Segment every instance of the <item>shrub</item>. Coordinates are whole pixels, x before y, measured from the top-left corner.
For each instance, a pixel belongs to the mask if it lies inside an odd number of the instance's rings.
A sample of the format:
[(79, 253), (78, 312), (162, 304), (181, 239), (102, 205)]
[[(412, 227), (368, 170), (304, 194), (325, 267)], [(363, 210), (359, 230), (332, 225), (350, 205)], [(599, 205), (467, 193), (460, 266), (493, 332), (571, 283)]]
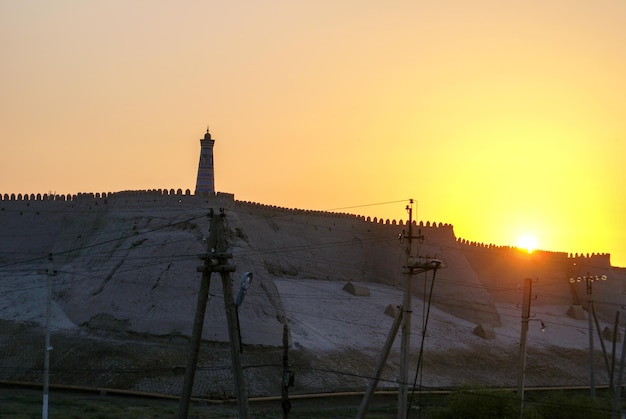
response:
[(556, 419), (597, 419), (606, 418), (610, 413), (610, 409), (605, 401), (601, 399), (592, 399), (591, 397), (583, 395), (568, 395), (561, 391), (551, 393), (540, 399), (535, 406), (536, 410), (545, 418)]
[(485, 388), (465, 388), (451, 394), (446, 401), (446, 407), (435, 414), (438, 419), (454, 419), (458, 418), (469, 419), (482, 419), (495, 418), (499, 419), (508, 418), (515, 418), (519, 417), (519, 410), (518, 401), (514, 393), (508, 391), (483, 389)]

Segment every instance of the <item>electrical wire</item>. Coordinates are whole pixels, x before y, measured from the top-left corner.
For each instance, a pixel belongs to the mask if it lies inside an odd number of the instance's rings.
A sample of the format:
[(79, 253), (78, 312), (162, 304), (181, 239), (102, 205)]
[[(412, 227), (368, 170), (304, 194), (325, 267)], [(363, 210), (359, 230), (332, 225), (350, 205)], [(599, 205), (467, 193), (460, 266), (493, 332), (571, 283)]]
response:
[[(304, 245), (297, 248), (290, 248), (289, 246), (285, 246), (282, 248), (276, 248), (254, 249), (259, 255), (268, 254), (288, 254), (294, 252), (300, 252), (304, 253), (322, 249), (331, 249), (335, 247), (349, 246), (355, 243), (352, 241), (337, 241), (335, 242), (322, 243), (308, 246)], [(132, 236), (124, 236), (121, 238), (112, 239), (99, 243), (93, 243), (93, 244), (61, 252), (54, 253), (57, 255), (75, 251), (80, 251), (94, 248), (101, 245), (114, 242), (117, 240), (124, 240), (137, 235), (133, 234)], [(428, 315), (430, 312), (430, 307), (432, 295), (432, 286), (434, 283), (434, 277), (431, 285), (431, 293), (429, 294), (428, 311), (426, 316), (423, 316), (425, 322), (428, 323)], [(168, 223), (168, 224), (141, 233), (139, 234), (144, 234), (174, 225), (179, 223)], [(496, 291), (514, 292), (513, 288), (491, 288), (491, 290)], [(489, 290), (490, 288), (481, 287), (479, 283), (475, 285), (472, 284), (467, 286)], [(448, 281), (449, 284), (454, 285), (465, 285), (458, 281)], [(127, 269), (140, 269), (149, 266), (158, 266), (156, 265), (143, 265), (132, 268)], [(328, 264), (329, 262), (334, 263), (343, 263), (338, 261), (334, 262), (326, 260), (319, 260), (320, 263)], [(302, 260), (308, 260), (312, 259), (304, 256), (293, 256), (298, 259)], [(383, 243), (388, 241), (390, 242), (393, 240), (376, 241), (372, 238), (371, 243)], [(193, 218), (181, 221), (180, 224), (190, 220), (202, 217), (203, 216), (193, 217)], [(462, 301), (466, 303), (473, 303), (470, 300), (464, 301), (460, 299), (456, 299), (457, 303)], [(0, 265), (0, 269), (8, 266), (13, 266), (13, 264), (8, 264), (6, 265)], [(422, 343), (425, 335), (424, 330), (422, 333)], [(21, 262), (17, 262), (14, 264), (30, 262), (28, 261), (22, 261)], [(416, 378), (419, 370), (419, 363), (416, 372)], [(30, 261), (43, 259), (41, 258), (31, 259)], [(100, 255), (104, 255), (106, 253), (101, 251)], [(331, 319), (337, 321), (343, 321), (340, 319)], [(449, 250), (454, 246), (448, 246)], [(97, 254), (90, 254), (90, 256), (98, 255)], [(422, 349), (420, 349), (420, 358), (421, 354)], [(319, 224), (318, 226), (326, 227)], [(320, 319), (325, 317), (319, 316)], [(154, 259), (158, 261), (157, 257)], [(147, 259), (149, 257), (143, 257)]]
[[(411, 396), (408, 407), (408, 411), (410, 411), (412, 407), (413, 403), (413, 399), (415, 391), (416, 381), (417, 383), (418, 373), (420, 377), (420, 397), (421, 395), (422, 381), (423, 371), (423, 367), (420, 371), (420, 367), (423, 359), (423, 355), (424, 345), (427, 329), (428, 321), (429, 317), (435, 280), (437, 269), (433, 269), (433, 276), (431, 282), (430, 290), (428, 294), (428, 303), (424, 306), (426, 307), (426, 311), (423, 317), (424, 318), (423, 323), (421, 340), (420, 347), (413, 385)], [(426, 281), (424, 281), (424, 287), (426, 287)], [(426, 277), (426, 271), (425, 274)]]

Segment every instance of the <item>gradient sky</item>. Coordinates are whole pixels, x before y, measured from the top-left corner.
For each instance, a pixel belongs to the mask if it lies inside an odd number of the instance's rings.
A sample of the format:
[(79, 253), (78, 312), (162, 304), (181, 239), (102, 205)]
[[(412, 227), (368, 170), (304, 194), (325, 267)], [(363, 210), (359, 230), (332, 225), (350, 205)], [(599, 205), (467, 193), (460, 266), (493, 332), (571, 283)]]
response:
[(535, 236), (541, 249), (575, 253), (610, 252), (613, 265), (626, 266), (626, 167), (626, 4), (623, 0), (435, 1), (104, 1), (0, 1), (0, 157), (0, 193), (43, 193), (112, 192), (131, 189), (194, 189), (200, 140), (208, 125), (215, 141), (216, 190), (235, 194), (238, 199), (296, 208), (323, 209), (354, 207), (342, 211), (393, 219), (406, 219), (405, 202), (371, 205), (413, 198), (418, 202), (417, 219), (454, 224), (458, 238), (512, 246), (523, 233)]

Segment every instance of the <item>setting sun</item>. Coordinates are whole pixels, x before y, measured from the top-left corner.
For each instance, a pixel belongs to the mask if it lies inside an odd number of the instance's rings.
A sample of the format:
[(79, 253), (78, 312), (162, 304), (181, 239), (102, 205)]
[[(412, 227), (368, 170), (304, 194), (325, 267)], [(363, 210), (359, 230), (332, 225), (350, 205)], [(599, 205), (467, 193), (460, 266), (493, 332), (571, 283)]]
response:
[(522, 235), (517, 241), (516, 246), (521, 249), (527, 250), (529, 252), (527, 253), (531, 253), (536, 249), (537, 245), (537, 241), (533, 236), (529, 235)]
[[(48, 2), (34, 10), (32, 1), (0, 1), (0, 87), (3, 94), (0, 100), (0, 195), (103, 193), (134, 190), (195, 190), (200, 140), (209, 124), (215, 143), (215, 191), (233, 194), (237, 200), (308, 210), (346, 208), (348, 213), (385, 220), (406, 219), (405, 203), (410, 197), (420, 200), (415, 219), (453, 225), (455, 237), (480, 243), (516, 246), (517, 240), (530, 240), (521, 246), (537, 250), (534, 239), (520, 239), (527, 233), (538, 239), (541, 250), (569, 253), (609, 253), (613, 266), (626, 266), (626, 194), (620, 193), (626, 180), (622, 157), (626, 154), (624, 102), (626, 95), (626, 4), (623, 0), (589, 1), (515, 2), (462, 0), (434, 2), (364, 2), (356, 0), (317, 2), (222, 2), (197, 1), (180, 8), (175, 2), (129, 2)], [(412, 164), (399, 163), (410, 156)]]

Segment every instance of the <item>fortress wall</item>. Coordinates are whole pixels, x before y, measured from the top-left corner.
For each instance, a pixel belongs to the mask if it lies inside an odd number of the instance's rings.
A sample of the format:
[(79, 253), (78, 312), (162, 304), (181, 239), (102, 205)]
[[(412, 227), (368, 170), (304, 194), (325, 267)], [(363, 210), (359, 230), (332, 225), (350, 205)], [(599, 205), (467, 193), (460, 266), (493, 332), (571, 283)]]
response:
[(457, 238), (457, 242), (464, 247), (470, 247), (479, 249), (502, 250), (506, 251), (515, 250), (520, 250), (516, 247), (512, 246), (503, 246), (492, 244), (488, 244), (480, 242), (475, 241), (471, 241), (461, 238)]
[[(72, 243), (63, 243), (62, 249), (82, 246), (92, 240), (86, 233), (107, 237), (107, 231), (99, 231), (96, 226), (105, 224), (113, 216), (126, 220), (126, 227), (133, 225), (124, 214), (110, 214), (105, 209), (121, 210), (140, 207), (150, 210), (178, 209), (181, 202), (196, 209), (219, 205), (223, 207), (231, 205), (244, 212), (254, 213), (255, 217), (233, 217), (232, 226), (240, 225), (252, 244), (268, 249), (290, 249), (289, 252), (263, 252), (261, 256), (266, 269), (274, 275), (297, 276), (308, 278), (369, 281), (394, 285), (402, 283), (403, 277), (399, 269), (405, 261), (404, 246), (396, 239), (401, 232), (408, 230), (407, 221), (315, 210), (293, 209), (250, 202), (236, 201), (233, 194), (191, 194), (190, 190), (155, 189), (134, 191), (83, 193), (58, 198), (39, 195), (39, 202), (44, 208), (52, 202), (63, 202), (68, 207), (98, 209), (92, 215), (83, 217), (69, 217), (67, 223), (73, 229), (68, 236), (67, 227), (63, 233)], [(448, 269), (440, 275), (442, 279), (464, 277), (472, 270), (458, 250), (452, 225), (431, 221), (413, 221), (413, 235), (425, 235), (424, 243), (415, 249), (425, 254), (439, 255), (450, 264)], [(35, 250), (44, 255), (58, 239), (62, 224), (41, 219), (41, 226), (50, 225), (45, 244)], [(473, 306), (460, 308), (451, 306), (445, 309), (462, 317), (483, 320), (479, 315), (493, 316), (492, 310), (478, 310)], [(451, 288), (441, 291), (435, 304), (440, 306), (451, 296), (454, 301), (465, 298)], [(482, 306), (490, 304), (486, 293), (478, 288), (471, 291)], [(14, 195), (2, 200), (0, 207), (14, 203), (24, 204), (24, 195)], [(56, 210), (44, 215), (48, 217), (56, 217), (66, 212)], [(28, 243), (23, 242), (23, 251), (33, 252)], [(477, 280), (474, 275), (468, 280), (478, 287)], [(8, 222), (18, 217), (19, 209), (12, 217)]]
[(0, 194), (0, 206), (4, 208), (6, 206), (16, 208), (28, 207), (36, 202), (38, 210), (45, 210), (48, 205), (53, 205), (55, 209), (57, 203), (71, 204), (72, 208), (75, 204), (84, 205), (102, 205), (113, 204), (118, 208), (126, 206), (134, 207), (138, 205), (154, 204), (159, 205), (167, 205), (171, 203), (193, 203), (218, 199), (222, 204), (226, 201), (234, 201), (234, 195), (221, 193), (215, 194), (205, 194), (193, 195), (189, 189), (184, 190), (180, 189), (165, 189), (133, 190), (114, 192), (81, 192), (73, 195), (45, 194)]
[[(190, 189), (184, 190), (180, 189), (164, 189), (130, 190), (115, 192), (83, 192), (71, 195), (47, 194), (0, 194), (0, 202), (22, 202), (26, 201), (53, 202), (85, 202), (89, 200), (120, 203), (123, 199), (124, 203), (137, 202), (161, 202), (176, 201), (183, 198), (206, 199), (220, 198), (224, 200), (234, 201), (238, 207), (252, 207), (255, 211), (260, 209), (271, 215), (310, 215), (366, 222), (372, 224), (386, 226), (406, 226), (407, 222), (403, 220), (390, 219), (327, 211), (289, 208), (247, 201), (236, 201), (233, 194), (219, 192), (215, 194), (203, 193), (192, 195)], [(447, 223), (424, 221), (418, 223), (414, 221), (413, 226), (420, 229), (427, 229), (431, 231), (437, 229), (442, 229), (447, 232), (453, 231), (453, 226)]]
[(72, 201), (90, 199), (100, 199), (122, 197), (147, 198), (152, 197), (171, 197), (192, 196), (189, 188), (184, 191), (180, 189), (161, 189), (139, 190), (133, 190), (114, 192), (81, 192), (72, 195), (70, 194), (65, 195), (61, 194), (14, 194), (0, 194), (0, 201)]
[[(181, 200), (197, 202), (204, 199), (207, 203), (217, 198), (221, 201), (229, 201), (240, 207), (248, 207), (256, 211), (261, 210), (270, 216), (295, 215), (308, 215), (362, 222), (370, 224), (370, 228), (383, 229), (393, 228), (394, 233), (400, 227), (406, 227), (406, 221), (319, 210), (313, 210), (289, 208), (246, 201), (236, 201), (233, 194), (219, 192), (215, 194), (206, 193), (192, 194), (190, 189), (164, 189), (131, 190), (112, 192), (83, 192), (75, 194), (12, 194), (0, 194), (0, 204), (22, 203), (29, 207), (31, 203), (37, 203), (37, 208), (42, 209), (41, 205), (64, 203), (100, 203), (105, 204), (114, 203), (118, 206), (123, 205), (131, 205), (149, 202), (158, 203), (181, 202)], [(438, 240), (453, 239), (463, 247), (468, 248), (503, 251), (519, 251), (517, 247), (482, 243), (455, 237), (452, 224), (430, 221), (413, 221), (413, 227), (418, 229), (425, 237)], [(610, 253), (577, 254), (566, 255), (571, 263), (590, 264), (610, 267)], [(563, 260), (563, 252), (536, 250), (535, 254), (540, 254), (545, 258)]]
[(556, 253), (559, 255), (570, 264), (591, 264), (597, 266), (610, 267), (610, 253), (599, 253), (587, 254), (583, 256), (582, 254), (576, 256), (563, 252), (557, 252), (541, 251), (541, 253)]
[[(533, 254), (541, 256), (542, 258), (554, 261), (581, 264), (590, 264), (604, 266), (610, 266), (610, 253), (599, 253), (585, 254), (571, 253), (543, 250), (534, 250)], [(466, 240), (467, 239), (457, 238), (457, 242), (465, 249), (482, 249), (490, 251), (501, 251), (503, 252), (526, 251), (514, 246), (501, 246), (493, 244), (487, 244), (479, 242)]]
[(46, 202), (55, 201), (68, 201), (73, 199), (72, 195), (46, 194), (16, 194), (0, 194), (0, 202), (5, 201), (48, 201)]
[[(397, 227), (405, 226), (409, 223), (404, 220), (399, 220), (358, 215), (349, 213), (343, 213), (319, 210), (311, 210), (283, 207), (258, 203), (249, 201), (236, 201), (236, 205), (243, 208), (247, 207), (256, 211), (260, 209), (265, 211), (269, 216), (296, 215), (309, 215), (365, 222), (374, 226)], [(453, 233), (453, 225), (447, 223), (424, 221), (417, 222), (413, 220), (413, 228), (428, 229), (429, 231), (440, 230), (445, 233)]]
[(567, 258), (570, 259), (571, 263), (584, 265), (587, 264), (591, 264), (595, 266), (599, 266), (610, 267), (610, 253), (604, 253), (580, 254), (576, 253), (574, 254), (570, 253)]
[[(267, 217), (318, 217), (319, 222), (328, 223), (328, 228), (358, 231), (362, 234), (377, 234), (382, 240), (386, 237), (393, 240), (400, 235), (406, 234), (408, 227), (408, 222), (404, 220), (397, 220), (344, 213), (314, 210), (293, 209), (270, 205), (266, 205), (247, 201), (235, 201), (235, 205), (257, 215), (263, 215)], [(413, 235), (422, 235), (424, 239), (421, 249), (422, 253), (439, 255), (443, 250), (441, 246), (448, 246), (455, 243), (456, 238), (451, 224), (427, 221), (413, 222)]]
[(327, 217), (332, 218), (340, 218), (358, 220), (356, 219), (364, 220), (363, 216), (346, 213), (341, 213), (318, 210), (309, 210), (305, 209), (289, 208), (272, 205), (263, 204), (249, 201), (236, 201), (236, 205), (242, 208), (248, 208), (256, 211), (261, 210), (263, 211), (271, 216), (292, 215), (310, 215)]

